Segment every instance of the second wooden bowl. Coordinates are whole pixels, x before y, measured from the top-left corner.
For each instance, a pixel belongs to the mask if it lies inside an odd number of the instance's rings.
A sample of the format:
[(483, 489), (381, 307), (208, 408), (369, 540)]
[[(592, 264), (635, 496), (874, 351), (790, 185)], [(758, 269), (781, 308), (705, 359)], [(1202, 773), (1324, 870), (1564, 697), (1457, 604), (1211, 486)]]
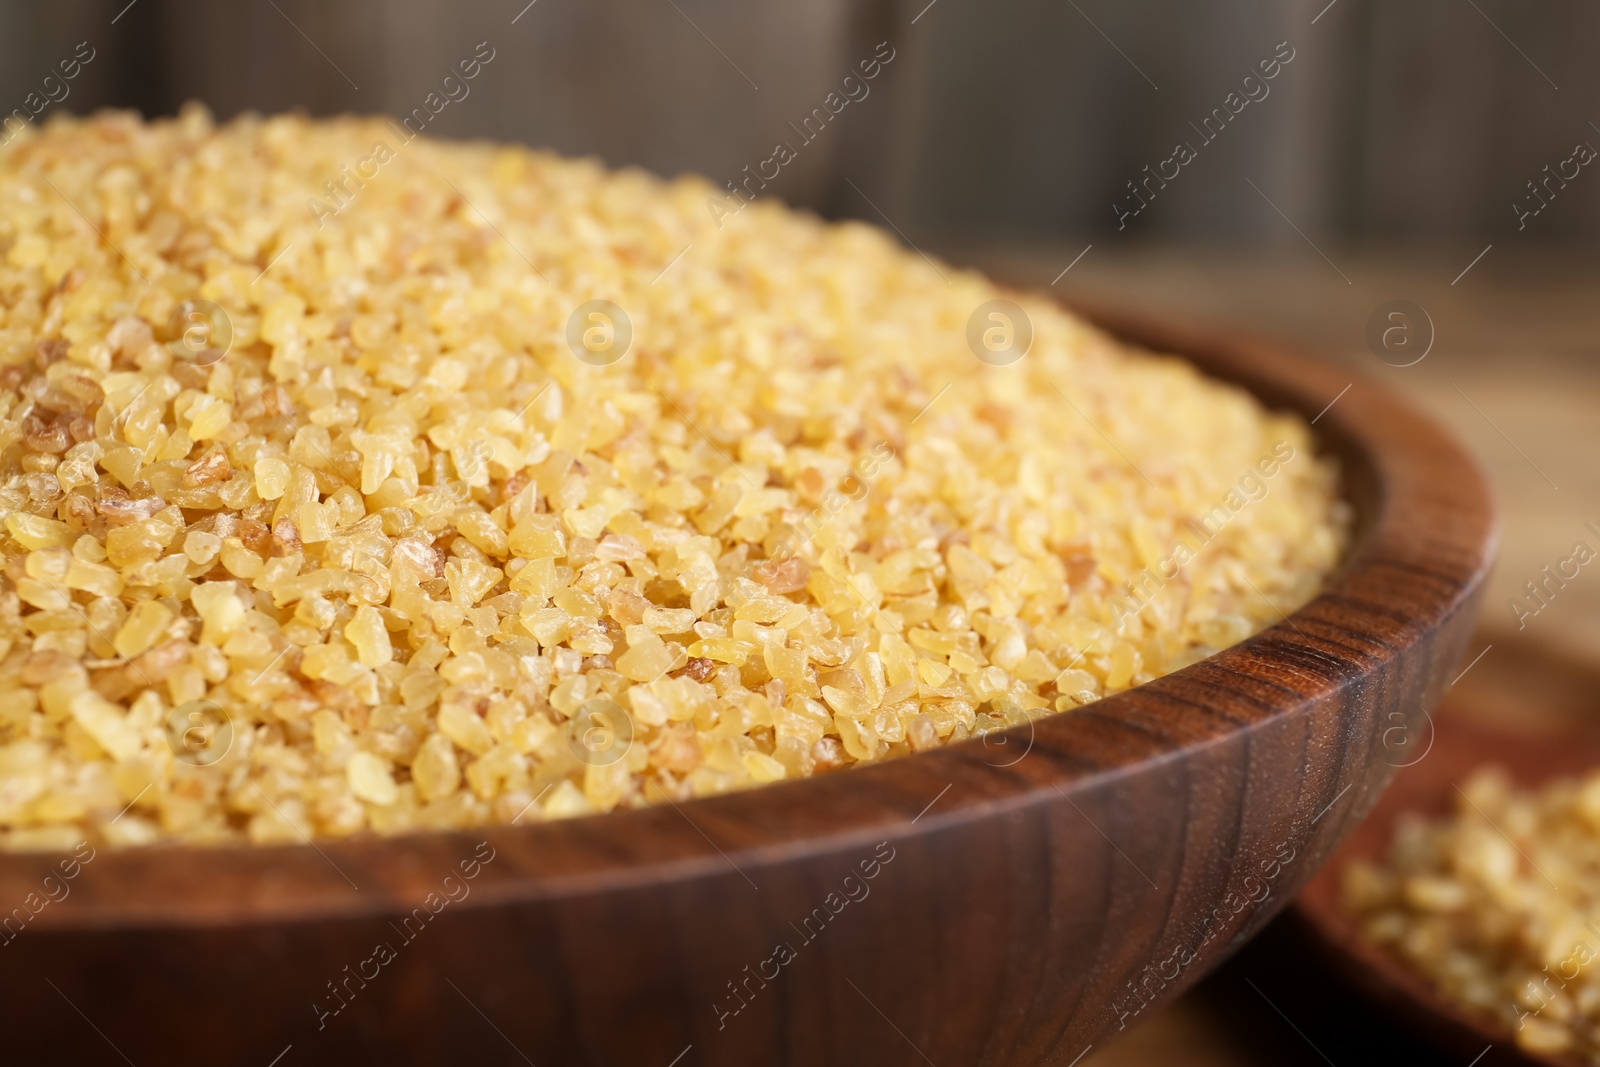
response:
[(1476, 771), (1492, 765), (1507, 771), (1519, 788), (1538, 789), (1558, 779), (1579, 777), (1600, 765), (1600, 670), (1513, 636), (1498, 635), (1467, 681), (1454, 689), (1415, 744), (1396, 747), (1403, 769), (1368, 819), (1352, 833), (1296, 900), (1286, 927), (1298, 937), (1297, 958), (1319, 957), (1397, 1023), (1410, 1029), (1462, 1064), (1481, 1056), (1480, 1067), (1583, 1067), (1579, 1056), (1534, 1053), (1518, 1047), (1515, 1034), (1503, 1018), (1471, 1012), (1448, 1000), (1411, 963), (1362, 936), (1362, 922), (1344, 906), (1343, 878), (1354, 862), (1381, 863), (1389, 854), (1400, 819), (1412, 814), (1438, 819), (1462, 811), (1459, 789)]
[[(1347, 376), (1264, 343), (1210, 338), (1105, 314), (1094, 316), (1127, 341), (1188, 356), (1212, 374), (1244, 384), (1270, 404), (1316, 416), (1322, 446), (1340, 458), (1360, 523), (1349, 561), (1310, 605), (1240, 645), (1160, 680), (1035, 726), (868, 768), (734, 795), (566, 822), (277, 848), (104, 850), (78, 869), (66, 898), (31, 911), (0, 951), (0, 1005), (9, 1062), (308, 1062), (613, 1064), (634, 1067), (771, 1064), (1069, 1064), (1185, 989), (1288, 902), (1389, 780), (1385, 730), (1420, 723), (1459, 661), (1495, 539), (1490, 505), (1480, 472), (1438, 428), (1389, 396)], [(38, 899), (61, 856), (0, 856), (0, 909)]]

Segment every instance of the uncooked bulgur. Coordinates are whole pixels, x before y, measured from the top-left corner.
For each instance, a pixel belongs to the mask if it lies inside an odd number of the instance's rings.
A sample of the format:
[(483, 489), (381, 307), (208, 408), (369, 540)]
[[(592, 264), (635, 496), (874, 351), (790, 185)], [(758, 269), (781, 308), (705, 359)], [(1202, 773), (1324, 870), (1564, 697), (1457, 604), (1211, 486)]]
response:
[[(704, 207), (713, 188), (497, 144), (401, 143), (383, 121), (245, 117), (218, 128), (194, 106), (172, 121), (145, 123), (124, 113), (55, 122), (0, 151), (0, 502), (6, 574), (0, 608), (0, 829), (12, 849), (166, 840), (267, 842), (565, 816), (725, 791), (893, 756), (1080, 706), (1232, 644), (1311, 597), (1342, 551), (1344, 506), (1304, 424), (1172, 359), (1131, 352), (1044, 300), (1016, 297), (1032, 324), (1032, 346), (1014, 366), (987, 366), (967, 344), (973, 310), (1003, 295), (977, 274), (937, 267), (863, 224), (830, 225), (765, 201), (718, 225)], [(591, 360), (588, 330), (632, 330), (628, 350)], [(1207, 542), (1180, 568), (1171, 554), (1206, 514)], [(1123, 582), (1161, 573), (1130, 610)], [(623, 309), (596, 320), (581, 305)]]
[(1516, 789), (1505, 772), (1492, 767), (1477, 772), (1462, 788), (1451, 817), (1429, 821), (1414, 816), (1401, 821), (1385, 865), (1355, 864), (1345, 873), (1346, 905), (1360, 918), (1364, 935), (1404, 959), (1448, 999), (1514, 1033), (1518, 1045), (1533, 1052), (1569, 1055), (1600, 1066), (1600, 877), (1600, 771), (1579, 780), (1561, 780), (1535, 792)]

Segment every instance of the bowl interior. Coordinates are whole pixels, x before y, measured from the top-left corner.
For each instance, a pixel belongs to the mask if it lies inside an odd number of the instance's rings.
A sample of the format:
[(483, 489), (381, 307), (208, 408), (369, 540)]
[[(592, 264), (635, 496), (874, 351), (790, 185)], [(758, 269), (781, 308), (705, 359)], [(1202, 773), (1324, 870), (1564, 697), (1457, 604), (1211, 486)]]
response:
[[(859, 848), (921, 821), (921, 828), (969, 821), (1087, 791), (1111, 777), (1170, 760), (1319, 701), (1338, 699), (1366, 671), (1423, 640), (1473, 600), (1493, 550), (1493, 522), (1486, 492), (1475, 466), (1435, 425), (1373, 386), (1269, 343), (1197, 332), (1109, 308), (1076, 309), (1132, 345), (1184, 355), (1212, 376), (1247, 387), (1270, 406), (1315, 417), (1318, 446), (1338, 458), (1356, 524), (1347, 558), (1321, 595), (1282, 622), (1200, 663), (1071, 713), (903, 759), (733, 794), (558, 822), (266, 847), (168, 845), (103, 853), (76, 909), (50, 920), (67, 924), (222, 924), (294, 917), (380, 914), (429, 890), (433, 876), (485, 838), (518, 861), (497, 865), (478, 895), (487, 901), (686, 880)], [(49, 868), (50, 856), (0, 855), (0, 892), (24, 893)]]

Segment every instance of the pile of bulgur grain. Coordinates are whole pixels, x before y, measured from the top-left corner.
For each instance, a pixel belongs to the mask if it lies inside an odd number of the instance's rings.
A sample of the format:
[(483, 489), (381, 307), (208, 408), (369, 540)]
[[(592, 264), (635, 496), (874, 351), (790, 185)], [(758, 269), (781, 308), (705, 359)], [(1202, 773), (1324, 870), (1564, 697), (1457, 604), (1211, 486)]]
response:
[[(968, 317), (999, 293), (979, 275), (934, 266), (866, 225), (829, 225), (766, 201), (716, 225), (712, 188), (496, 144), (404, 143), (384, 121), (244, 117), (219, 128), (193, 106), (174, 120), (146, 124), (124, 113), (55, 122), (0, 151), (0, 550), (0, 843), (15, 849), (178, 840), (263, 842), (560, 817), (733, 790), (911, 752), (1082, 705), (1232, 644), (1309, 598), (1341, 554), (1344, 507), (1304, 425), (1174, 360), (1130, 352), (1045, 301), (1019, 297), (1035, 333), (1025, 359), (990, 367), (967, 345)], [(600, 367), (568, 343), (573, 309), (599, 299), (624, 309), (634, 336), (624, 358)], [(1168, 557), (1191, 517), (1232, 516), (1180, 572), (1142, 583), (1144, 608), (1117, 619), (1119, 589)], [(1259, 501), (1239, 496), (1243, 476), (1267, 488)]]
[(1562, 780), (1533, 793), (1516, 789), (1503, 771), (1493, 768), (1478, 771), (1463, 787), (1452, 816), (1432, 822), (1414, 816), (1400, 822), (1386, 865), (1353, 864), (1345, 875), (1345, 899), (1369, 939), (1402, 957), (1451, 1001), (1512, 1031), (1518, 1046), (1537, 1053), (1569, 1055), (1600, 1066), (1600, 771), (1579, 780)]

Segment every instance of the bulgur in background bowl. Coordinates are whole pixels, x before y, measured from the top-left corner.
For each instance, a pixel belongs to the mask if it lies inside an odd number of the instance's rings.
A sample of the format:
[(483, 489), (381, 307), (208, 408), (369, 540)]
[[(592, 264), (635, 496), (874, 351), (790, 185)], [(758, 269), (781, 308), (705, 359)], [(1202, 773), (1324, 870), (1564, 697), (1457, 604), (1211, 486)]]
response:
[(1433, 427), (1363, 383), (1310, 432), (1305, 420), (1340, 389), (1327, 371), (1280, 352), (1109, 320), (1112, 331), (915, 254), (862, 225), (829, 226), (761, 201), (725, 220), (701, 180), (659, 181), (508, 147), (404, 140), (384, 122), (246, 118), (219, 129), (193, 108), (167, 124), (114, 115), (58, 122), (0, 152), (7, 419), (0, 794), (0, 891), (28, 900), (45, 878), (71, 892), (19, 922), (6, 981), (24, 1050), (59, 1037), (70, 1005), (130, 1049), (232, 1062), (369, 1049), (408, 1063), (459, 1057), (582, 1063), (1038, 1062), (1074, 1053), (1180, 989), (1286, 899), (1386, 778), (1372, 724), (1431, 701), (1459, 650), (1493, 537), (1478, 472)]
[(1600, 745), (1596, 673), (1590, 664), (1520, 635), (1493, 633), (1493, 650), (1451, 692), (1409, 751), (1395, 754), (1403, 768), (1373, 811), (1299, 896), (1290, 914), (1297, 958), (1320, 959), (1381, 1011), (1427, 1040), (1445, 1055), (1469, 1060), (1491, 1043), (1500, 1062), (1565, 1067), (1596, 1062), (1594, 962), (1598, 942), (1593, 896)]

